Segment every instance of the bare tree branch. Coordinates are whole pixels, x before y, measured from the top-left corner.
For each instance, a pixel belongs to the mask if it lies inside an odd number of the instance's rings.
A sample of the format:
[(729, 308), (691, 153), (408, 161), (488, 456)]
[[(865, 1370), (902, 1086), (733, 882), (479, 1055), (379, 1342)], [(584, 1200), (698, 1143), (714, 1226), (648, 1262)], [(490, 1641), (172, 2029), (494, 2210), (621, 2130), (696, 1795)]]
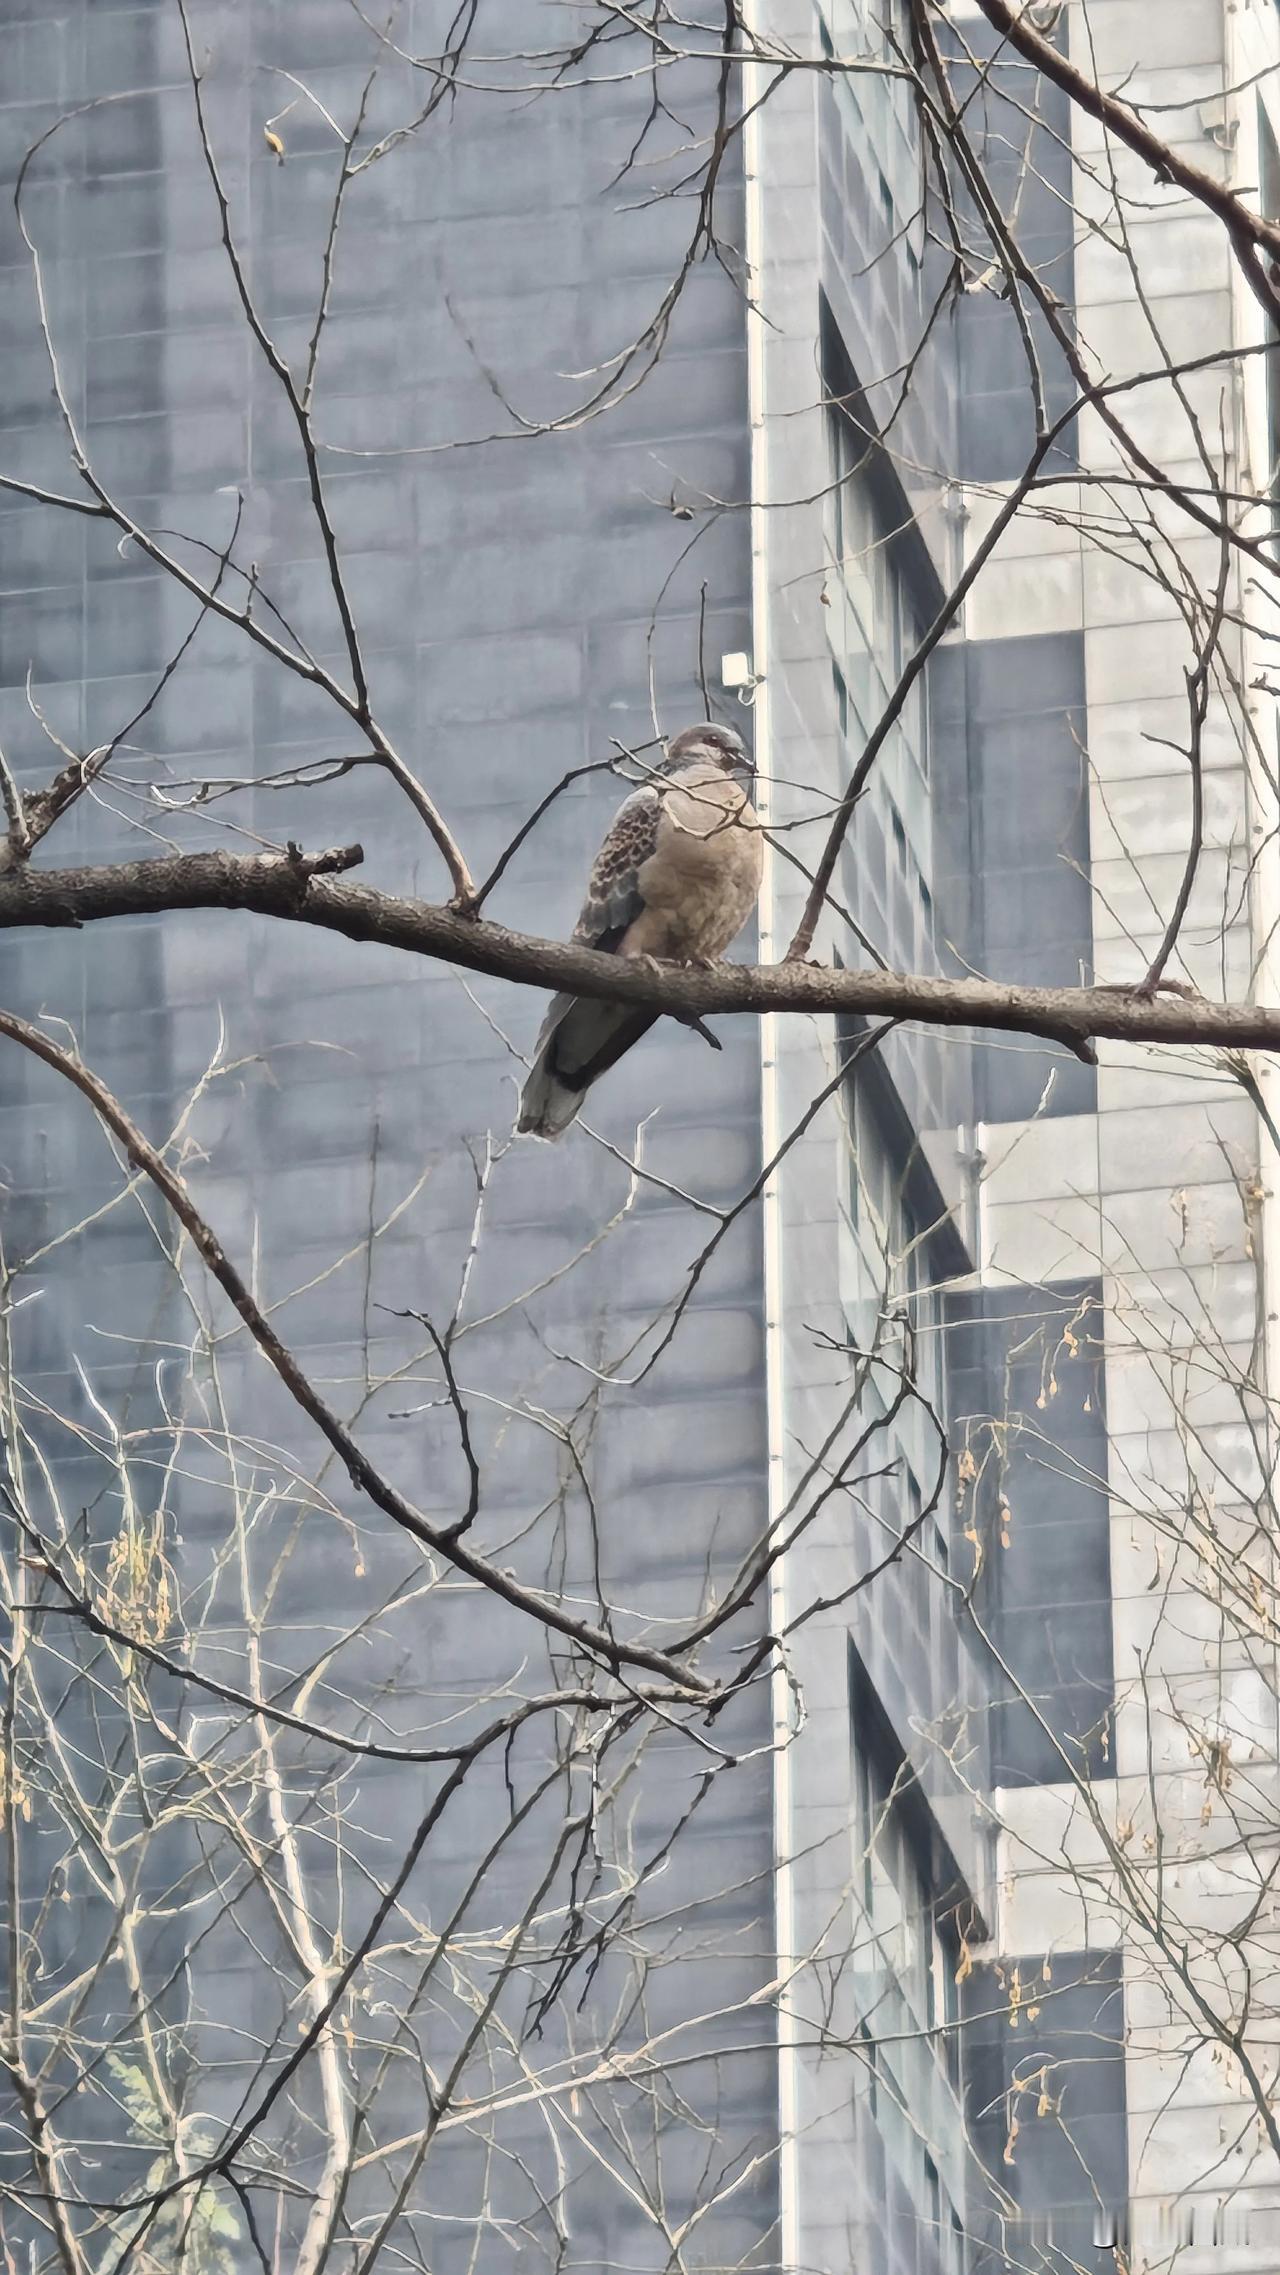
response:
[(0, 931), (30, 925), (65, 929), (118, 917), (185, 909), (244, 910), (302, 923), (530, 986), (636, 1003), (685, 1021), (717, 1014), (851, 1012), (952, 1026), (971, 1026), (1051, 1038), (1072, 1048), (1101, 1039), (1266, 1050), (1280, 1048), (1280, 1009), (1202, 999), (1188, 989), (1150, 1002), (1132, 986), (1044, 987), (787, 963), (764, 967), (724, 964), (707, 971), (611, 957), (572, 943), (545, 941), (441, 907), (335, 881), (332, 872), (353, 866), (362, 856), (358, 847), (311, 855), (196, 854), (73, 871), (31, 870), (18, 878), (0, 877)]

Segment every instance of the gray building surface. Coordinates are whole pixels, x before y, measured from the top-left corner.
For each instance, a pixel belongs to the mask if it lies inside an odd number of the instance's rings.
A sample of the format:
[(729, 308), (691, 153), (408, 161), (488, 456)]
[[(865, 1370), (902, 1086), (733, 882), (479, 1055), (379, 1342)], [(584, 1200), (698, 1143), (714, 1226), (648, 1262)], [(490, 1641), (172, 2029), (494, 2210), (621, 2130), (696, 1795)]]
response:
[[(1212, 1149), (1257, 1137), (1237, 1097), (1028, 1042), (802, 1020), (720, 1021), (720, 1053), (666, 1021), (609, 1077), (562, 1148), (510, 1141), (517, 1087), (541, 1009), (526, 991), (262, 917), (193, 914), (3, 937), (3, 1003), (74, 1044), (172, 1158), (289, 1346), (390, 1477), (439, 1523), (464, 1510), (475, 1457), (483, 1551), (570, 1609), (662, 1646), (723, 1600), (752, 1550), (810, 1492), (816, 1457), (854, 1465), (703, 1661), (723, 1673), (790, 1627), (793, 1682), (748, 1685), (709, 1736), (653, 1718), (569, 1769), (536, 1718), (474, 1772), (406, 1877), (337, 2066), (303, 2065), (261, 2135), (296, 2190), (251, 2181), (270, 2266), (634, 2269), (875, 2269), (878, 2275), (1113, 2268), (1112, 2220), (1148, 2170), (1124, 1945), (1102, 1903), (1072, 1902), (1052, 1812), (1141, 1775), (1116, 1686), (1137, 1580), (1117, 1543), (1117, 1480), (1157, 1427), (1117, 1334), (1112, 1197), (1227, 1182)], [(456, 87), (435, 66), (469, 12), (413, 0), (386, 35), (346, 0), (190, 0), (191, 42), (246, 292), (280, 355), (303, 372), (326, 288), (313, 394), (319, 470), (379, 726), (439, 803), (483, 879), (546, 793), (570, 776), (497, 882), (488, 912), (519, 930), (564, 935), (620, 784), (601, 764), (714, 709), (752, 731), (771, 851), (753, 956), (785, 951), (829, 805), (1029, 444), (1020, 342), (1006, 302), (952, 294), (904, 86), (890, 76), (794, 71), (725, 147), (709, 248), (682, 182), (715, 135), (720, 13), (690, 8), (689, 56), (664, 61), (624, 22), (553, 85), (545, 59), (596, 12), (482, 0)], [(10, 1502), (162, 1641), (178, 1613), (203, 1670), (395, 1751), (474, 1734), (499, 1703), (581, 1674), (561, 1640), (419, 1553), (319, 1451), (199, 1270), (60, 1077), (14, 1050), (0, 1060)], [(66, 2000), (121, 1905), (147, 1932), (97, 1971), (79, 2023), (98, 2060), (50, 2055), (75, 2198), (146, 2185), (165, 2141), (208, 2156), (304, 2033), (444, 1779), (437, 1765), (319, 1753), (297, 1730), (264, 1736), (206, 1695), (69, 1626), (40, 1662), (68, 1758), (31, 1751), (27, 1872), (48, 1983)], [(68, 417), (98, 478), (182, 564), (254, 563), (257, 624), (347, 682), (351, 666), (298, 425), (242, 306), (200, 137), (177, 0), (0, 0), (0, 166), (8, 186), (41, 136), (18, 219), (0, 213), (0, 472), (66, 494), (78, 480), (40, 329), (32, 240)], [(1114, 787), (1138, 772), (1129, 706), (1157, 699), (1172, 668), (1048, 525), (1033, 521), (936, 654), (860, 805), (817, 944), (824, 957), (1051, 982), (1129, 973), (1094, 892)], [(437, 900), (448, 884), (427, 832), (332, 698), (235, 625), (197, 606), (117, 524), (6, 497), (0, 515), (0, 745), (21, 786), (122, 735), (112, 767), (50, 837), (48, 861), (121, 861), (151, 848), (360, 841), (377, 884)], [(1080, 126), (958, 7), (951, 52), (992, 181), (1037, 269), (1101, 336), (1115, 304), (1072, 215)], [(885, 56), (883, 10), (785, 0), (753, 16), (806, 57)], [(4, 2239), (16, 2266), (51, 2264), (19, 2117), (0, 2136)], [(196, 2275), (261, 2265), (244, 2201), (221, 2192)], [(91, 1869), (64, 1801), (133, 1826)], [(329, 280), (324, 255), (345, 129), (356, 159)], [(437, 1337), (453, 1322), (470, 1439), (444, 1392)], [(1202, 0), (1218, 44), (1173, 60), (1225, 82), (1220, 6)], [(1078, 476), (1096, 439), (1063, 420), (1054, 471)], [(1061, 355), (1045, 346), (1045, 399), (1056, 418), (1072, 399)], [(434, 2127), (452, 2064), (476, 2120)], [(79, 2211), (95, 2272), (116, 2243)], [(136, 1739), (128, 1684), (145, 1684), (150, 1737)]]

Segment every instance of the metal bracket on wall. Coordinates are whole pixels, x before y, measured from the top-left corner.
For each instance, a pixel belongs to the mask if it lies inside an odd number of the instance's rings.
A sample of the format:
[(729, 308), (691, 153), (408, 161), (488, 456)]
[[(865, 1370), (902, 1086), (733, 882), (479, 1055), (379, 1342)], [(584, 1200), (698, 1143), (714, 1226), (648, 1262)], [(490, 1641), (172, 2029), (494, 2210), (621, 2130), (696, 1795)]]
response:
[(737, 696), (738, 701), (746, 708), (752, 707), (757, 689), (763, 684), (763, 675), (757, 676), (753, 670), (751, 657), (746, 652), (736, 651), (721, 657), (721, 675), (722, 685)]

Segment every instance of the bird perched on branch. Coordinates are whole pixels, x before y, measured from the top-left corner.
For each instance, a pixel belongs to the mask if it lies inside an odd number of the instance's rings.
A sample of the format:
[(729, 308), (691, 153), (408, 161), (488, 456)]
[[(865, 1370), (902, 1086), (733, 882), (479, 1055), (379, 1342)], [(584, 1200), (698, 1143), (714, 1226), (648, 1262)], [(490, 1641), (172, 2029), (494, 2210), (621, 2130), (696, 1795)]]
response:
[[(749, 760), (740, 736), (731, 727), (708, 722), (682, 730), (668, 745), (664, 762), (621, 806), (598, 854), (572, 940), (603, 953), (704, 965), (718, 959), (746, 923), (758, 896), (762, 867), (762, 836), (748, 793)], [(642, 1007), (562, 994), (553, 998), (538, 1039), (536, 1056), (522, 1093), (518, 1129), (548, 1139), (557, 1138), (577, 1115), (588, 1090), (655, 1022), (659, 1013)]]

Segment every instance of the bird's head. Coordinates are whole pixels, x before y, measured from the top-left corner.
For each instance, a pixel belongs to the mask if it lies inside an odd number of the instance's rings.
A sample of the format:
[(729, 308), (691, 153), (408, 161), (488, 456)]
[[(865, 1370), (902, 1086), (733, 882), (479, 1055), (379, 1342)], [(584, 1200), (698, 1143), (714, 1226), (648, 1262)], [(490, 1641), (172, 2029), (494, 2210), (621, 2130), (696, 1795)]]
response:
[(667, 746), (666, 771), (675, 771), (687, 765), (708, 762), (719, 766), (728, 774), (751, 772), (751, 760), (741, 736), (733, 727), (716, 722), (707, 721), (686, 728), (676, 735)]

